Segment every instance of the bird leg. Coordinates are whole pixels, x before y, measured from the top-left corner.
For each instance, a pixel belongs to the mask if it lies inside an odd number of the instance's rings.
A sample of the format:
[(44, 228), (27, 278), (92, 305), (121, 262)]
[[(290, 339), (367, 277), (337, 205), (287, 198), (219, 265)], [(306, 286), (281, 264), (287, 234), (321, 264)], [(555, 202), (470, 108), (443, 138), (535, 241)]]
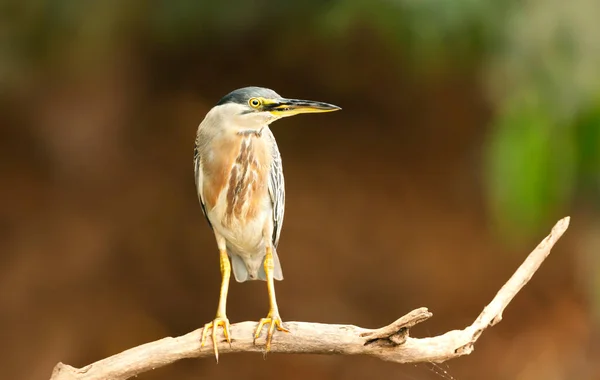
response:
[(227, 342), (231, 345), (230, 324), (226, 316), (226, 305), (231, 269), (229, 258), (225, 249), (220, 249), (220, 266), (222, 278), (218, 307), (215, 319), (204, 326), (201, 339), (201, 348), (205, 345), (209, 329), (212, 329), (212, 339), (215, 356), (217, 363), (219, 358), (217, 342), (217, 329), (220, 325), (222, 327), (224, 336)]
[(266, 276), (270, 307), (267, 317), (260, 320), (256, 329), (254, 336), (255, 341), (260, 336), (262, 328), (265, 324), (269, 326), (266, 339), (266, 352), (269, 352), (272, 338), (276, 327), (280, 331), (289, 332), (289, 330), (284, 327), (279, 313), (275, 295), (273, 274), (274, 264), (272, 252), (272, 249), (269, 245), (266, 249), (266, 254), (264, 262), (264, 268)]

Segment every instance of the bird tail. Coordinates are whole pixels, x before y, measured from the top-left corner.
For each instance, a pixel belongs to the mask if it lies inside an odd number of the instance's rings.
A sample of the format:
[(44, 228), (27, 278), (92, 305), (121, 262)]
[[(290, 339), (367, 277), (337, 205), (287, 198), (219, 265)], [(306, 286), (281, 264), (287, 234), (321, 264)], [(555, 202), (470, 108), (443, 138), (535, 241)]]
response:
[[(234, 276), (237, 282), (244, 282), (250, 280), (261, 280), (266, 281), (266, 274), (264, 268), (264, 262), (265, 256), (255, 261), (249, 258), (245, 261), (241, 256), (229, 250), (229, 255), (231, 258)], [(274, 265), (274, 271), (273, 275), (274, 279), (279, 281), (283, 280), (282, 270), (278, 255), (275, 248), (272, 249)]]

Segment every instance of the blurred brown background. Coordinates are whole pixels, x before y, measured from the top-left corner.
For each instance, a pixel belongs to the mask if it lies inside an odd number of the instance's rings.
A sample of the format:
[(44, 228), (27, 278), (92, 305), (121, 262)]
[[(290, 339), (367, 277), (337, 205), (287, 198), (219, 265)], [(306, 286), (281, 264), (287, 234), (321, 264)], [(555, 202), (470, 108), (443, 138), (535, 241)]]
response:
[[(572, 215), (571, 228), (536, 275), (505, 312), (503, 323), (485, 332), (472, 355), (440, 365), (398, 365), (360, 357), (225, 355), (217, 366), (212, 360), (188, 360), (142, 375), (139, 379), (371, 379), (437, 379), (444, 370), (456, 379), (494, 379), (545, 380), (600, 379), (598, 327), (600, 220), (598, 209), (598, 96), (595, 44), (600, 28), (588, 15), (598, 6), (589, 0), (575, 1), (567, 14), (559, 2), (515, 4), (480, 0), (471, 2), (327, 1), (290, 4), (266, 0), (222, 3), (198, 1), (0, 1), (0, 195), (3, 205), (0, 211), (0, 377), (4, 379), (47, 379), (58, 360), (79, 367), (139, 344), (196, 330), (215, 315), (220, 278), (216, 245), (198, 203), (193, 180), (192, 153), (196, 128), (206, 113), (225, 93), (253, 84), (272, 88), (284, 96), (325, 101), (342, 106), (343, 112), (286, 119), (272, 125), (283, 157), (287, 191), (286, 217), (279, 250), (286, 281), (276, 283), (282, 319), (381, 327), (413, 308), (427, 306), (435, 317), (414, 329), (414, 336), (431, 336), (468, 325), (560, 216)], [(228, 306), (230, 321), (258, 320), (268, 311), (265, 283), (232, 283)], [(554, 39), (557, 25), (567, 25), (569, 54)]]

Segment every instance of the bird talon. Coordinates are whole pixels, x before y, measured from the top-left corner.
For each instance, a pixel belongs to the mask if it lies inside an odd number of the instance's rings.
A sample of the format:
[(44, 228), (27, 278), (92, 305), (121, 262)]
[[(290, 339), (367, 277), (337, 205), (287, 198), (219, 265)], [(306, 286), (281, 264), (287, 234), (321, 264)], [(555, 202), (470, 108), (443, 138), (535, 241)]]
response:
[(278, 331), (289, 332), (289, 330), (283, 326), (283, 322), (278, 314), (273, 314), (269, 313), (267, 317), (260, 320), (254, 334), (254, 341), (259, 338), (262, 331), (263, 326), (268, 324), (269, 326), (267, 333), (265, 349), (266, 347), (265, 354), (270, 351), (272, 338), (276, 329)]
[(230, 323), (226, 317), (217, 317), (212, 322), (206, 323), (203, 329), (201, 339), (201, 347), (205, 346), (208, 335), (208, 331), (212, 328), (212, 334), (211, 334), (216, 361), (218, 362), (219, 357), (217, 341), (217, 336), (216, 331), (218, 327), (222, 327), (224, 337), (231, 347)]

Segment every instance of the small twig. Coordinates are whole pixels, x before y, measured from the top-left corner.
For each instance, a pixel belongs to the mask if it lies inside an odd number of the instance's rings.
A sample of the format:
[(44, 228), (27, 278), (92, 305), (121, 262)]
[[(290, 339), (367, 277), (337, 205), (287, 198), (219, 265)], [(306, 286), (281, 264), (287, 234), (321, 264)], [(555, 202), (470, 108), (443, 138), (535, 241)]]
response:
[(386, 340), (390, 341), (395, 345), (399, 345), (404, 343), (408, 337), (409, 329), (410, 328), (418, 323), (422, 322), (431, 317), (433, 315), (425, 308), (421, 308), (412, 311), (406, 315), (398, 319), (390, 325), (374, 330), (360, 334), (360, 336), (368, 339), (366, 345), (381, 340)]
[[(548, 255), (553, 246), (569, 226), (569, 217), (565, 217), (556, 224), (550, 233), (527, 258), (472, 324), (462, 330), (454, 330), (435, 337), (425, 338), (411, 338), (408, 334), (410, 327), (431, 317), (431, 313), (425, 308), (414, 310), (391, 324), (375, 330), (348, 325), (339, 325), (299, 322), (289, 322), (285, 324), (291, 333), (278, 333), (274, 335), (271, 349), (272, 353), (300, 353), (354, 355), (369, 355), (388, 361), (403, 363), (428, 362), (441, 362), (471, 353), (475, 342), (486, 328), (494, 325), (502, 319), (502, 313), (513, 298), (531, 278)], [(174, 338), (170, 337), (135, 347), (79, 369), (60, 363), (54, 369), (50, 380), (124, 380), (152, 369), (164, 366), (184, 358), (213, 357), (213, 351), (210, 343), (200, 348), (201, 328), (185, 335)], [(219, 353), (238, 352), (263, 352), (264, 342), (253, 343), (253, 333), (257, 322), (242, 322), (231, 325), (232, 345), (221, 344)]]

